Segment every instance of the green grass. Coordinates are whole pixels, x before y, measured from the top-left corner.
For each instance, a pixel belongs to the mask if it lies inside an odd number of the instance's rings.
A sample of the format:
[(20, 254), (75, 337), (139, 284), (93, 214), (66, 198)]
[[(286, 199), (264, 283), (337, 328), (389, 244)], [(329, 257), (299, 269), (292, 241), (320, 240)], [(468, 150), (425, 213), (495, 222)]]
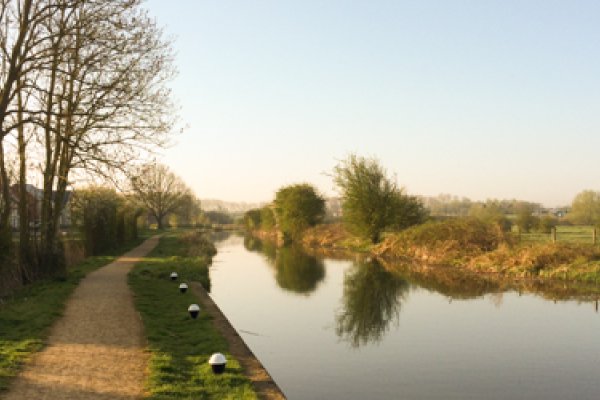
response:
[[(209, 316), (202, 313), (195, 321), (188, 316), (187, 309), (190, 304), (198, 302), (192, 293), (181, 294), (178, 289), (179, 283), (184, 282), (199, 281), (207, 288), (209, 284), (208, 269), (214, 248), (194, 238), (190, 234), (182, 235), (169, 234), (162, 237), (160, 243), (144, 262), (137, 265), (130, 274), (129, 281), (135, 295), (136, 305), (142, 316), (151, 354), (150, 371), (147, 386), (151, 399), (257, 399), (248, 379), (244, 375), (239, 363), (230, 357), (226, 341), (216, 331)], [(220, 352), (226, 355), (228, 360), (226, 371), (221, 375), (214, 375), (207, 362), (213, 352)], [(171, 271), (179, 272), (179, 280), (174, 282), (169, 279)], [(198, 249), (204, 249), (201, 253)]]
[(38, 282), (27, 286), (8, 298), (0, 299), (0, 392), (6, 390), (11, 379), (18, 374), (24, 363), (36, 352), (43, 348), (50, 327), (56, 319), (62, 315), (66, 301), (82, 279), (90, 272), (113, 261), (117, 255), (131, 248), (131, 244), (117, 250), (110, 255), (90, 257), (70, 269), (67, 279)]
[[(590, 226), (557, 226), (557, 235), (556, 233), (557, 242), (563, 242), (583, 244), (593, 244), (593, 231), (594, 227)], [(539, 242), (544, 243), (551, 242), (552, 238), (550, 234), (541, 233), (535, 232), (529, 233), (521, 233), (521, 242), (526, 243), (537, 243)], [(600, 244), (600, 236), (598, 239)], [(598, 234), (600, 234), (599, 230)]]

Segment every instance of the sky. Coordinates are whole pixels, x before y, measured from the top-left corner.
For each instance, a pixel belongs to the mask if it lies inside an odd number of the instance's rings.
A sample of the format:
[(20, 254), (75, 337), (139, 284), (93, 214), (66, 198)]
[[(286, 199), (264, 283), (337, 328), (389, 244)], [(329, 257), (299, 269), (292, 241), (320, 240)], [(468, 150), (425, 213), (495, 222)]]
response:
[(218, 0), (148, 0), (144, 5), (174, 43), (178, 75), (171, 83), (184, 131), (174, 138), (174, 144), (160, 158), (202, 198), (252, 202), (271, 201), (279, 187), (296, 183), (310, 182), (325, 196), (337, 195), (331, 176), (334, 166), (351, 154), (376, 158), (409, 194), (431, 196), (445, 193), (482, 201), (489, 198), (527, 200), (550, 206), (568, 205), (577, 193), (586, 189), (600, 190), (600, 1), (507, 0), (371, 1), (304, 0), (238, 1)]

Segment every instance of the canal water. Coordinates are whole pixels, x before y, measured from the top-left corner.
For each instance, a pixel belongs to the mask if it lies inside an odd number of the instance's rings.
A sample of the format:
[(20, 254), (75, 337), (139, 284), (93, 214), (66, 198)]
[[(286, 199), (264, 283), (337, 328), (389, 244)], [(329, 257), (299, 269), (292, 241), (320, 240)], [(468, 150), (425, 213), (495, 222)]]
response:
[(535, 293), (452, 277), (388, 272), (376, 262), (368, 259), (338, 260), (312, 256), (295, 249), (277, 249), (271, 245), (239, 236), (227, 236), (216, 242), (218, 253), (211, 268), (212, 297), (290, 399), (595, 399), (600, 398), (600, 317), (593, 301), (570, 299), (563, 293)]

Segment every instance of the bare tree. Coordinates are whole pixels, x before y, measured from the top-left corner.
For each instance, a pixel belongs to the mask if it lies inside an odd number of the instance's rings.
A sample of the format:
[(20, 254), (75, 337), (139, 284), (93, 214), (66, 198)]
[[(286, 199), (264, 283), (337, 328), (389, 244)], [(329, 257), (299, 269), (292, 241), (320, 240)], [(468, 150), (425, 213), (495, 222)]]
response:
[(76, 170), (105, 174), (116, 169), (125, 169), (130, 163), (155, 147), (164, 144), (173, 122), (173, 110), (165, 83), (173, 74), (170, 44), (162, 39), (162, 33), (142, 9), (138, 0), (81, 0), (77, 1), (65, 1), (65, 7), (54, 15), (47, 28), (53, 40), (53, 58), (48, 76), (40, 88), (40, 98), (45, 110), (44, 119), (40, 121), (44, 133), (42, 142), (45, 156), (43, 173), (44, 189), (41, 217), (41, 249), (46, 256), (55, 253), (58, 224), (71, 171)]
[(163, 228), (164, 218), (171, 213), (175, 212), (184, 205), (185, 201), (190, 197), (191, 191), (180, 178), (169, 170), (167, 166), (160, 164), (154, 163), (143, 166), (135, 177), (131, 181), (132, 190), (135, 198), (138, 203), (149, 211), (156, 220), (159, 230)]
[[(43, 46), (45, 38), (40, 32), (41, 25), (59, 6), (50, 1), (18, 0), (0, 0), (0, 55), (1, 59), (0, 72), (0, 217), (0, 253), (7, 254), (11, 243), (9, 221), (11, 205), (10, 184), (7, 163), (5, 139), (15, 129), (22, 128), (24, 123), (30, 122), (23, 117), (22, 101), (17, 101), (17, 97), (25, 87), (25, 77), (41, 67), (46, 56)], [(23, 147), (19, 146), (19, 152)]]
[[(10, 208), (10, 198), (5, 145), (11, 131), (19, 132), (12, 139), (19, 155), (21, 194), (25, 192), (28, 161), (35, 160), (42, 174), (41, 227), (38, 259), (43, 260), (44, 268), (42, 275), (61, 274), (61, 251), (58, 239), (59, 220), (73, 173), (100, 174), (113, 177), (116, 170), (125, 171), (132, 161), (142, 159), (166, 142), (174, 122), (175, 115), (166, 83), (174, 74), (171, 46), (155, 23), (141, 7), (142, 0), (0, 0), (0, 48), (2, 59), (0, 82), (0, 187), (2, 191), (0, 217), (0, 230), (7, 231)], [(22, 214), (21, 221), (27, 225), (26, 217)]]

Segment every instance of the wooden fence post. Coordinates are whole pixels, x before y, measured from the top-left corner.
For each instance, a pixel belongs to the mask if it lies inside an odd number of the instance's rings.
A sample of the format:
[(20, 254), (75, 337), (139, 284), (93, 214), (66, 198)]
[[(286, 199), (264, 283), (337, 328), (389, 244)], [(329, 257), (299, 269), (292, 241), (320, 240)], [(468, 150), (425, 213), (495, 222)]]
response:
[(593, 244), (596, 245), (597, 243), (597, 230), (595, 226), (593, 229)]
[(556, 243), (557, 239), (557, 236), (556, 227), (553, 227), (551, 231), (552, 243)]

